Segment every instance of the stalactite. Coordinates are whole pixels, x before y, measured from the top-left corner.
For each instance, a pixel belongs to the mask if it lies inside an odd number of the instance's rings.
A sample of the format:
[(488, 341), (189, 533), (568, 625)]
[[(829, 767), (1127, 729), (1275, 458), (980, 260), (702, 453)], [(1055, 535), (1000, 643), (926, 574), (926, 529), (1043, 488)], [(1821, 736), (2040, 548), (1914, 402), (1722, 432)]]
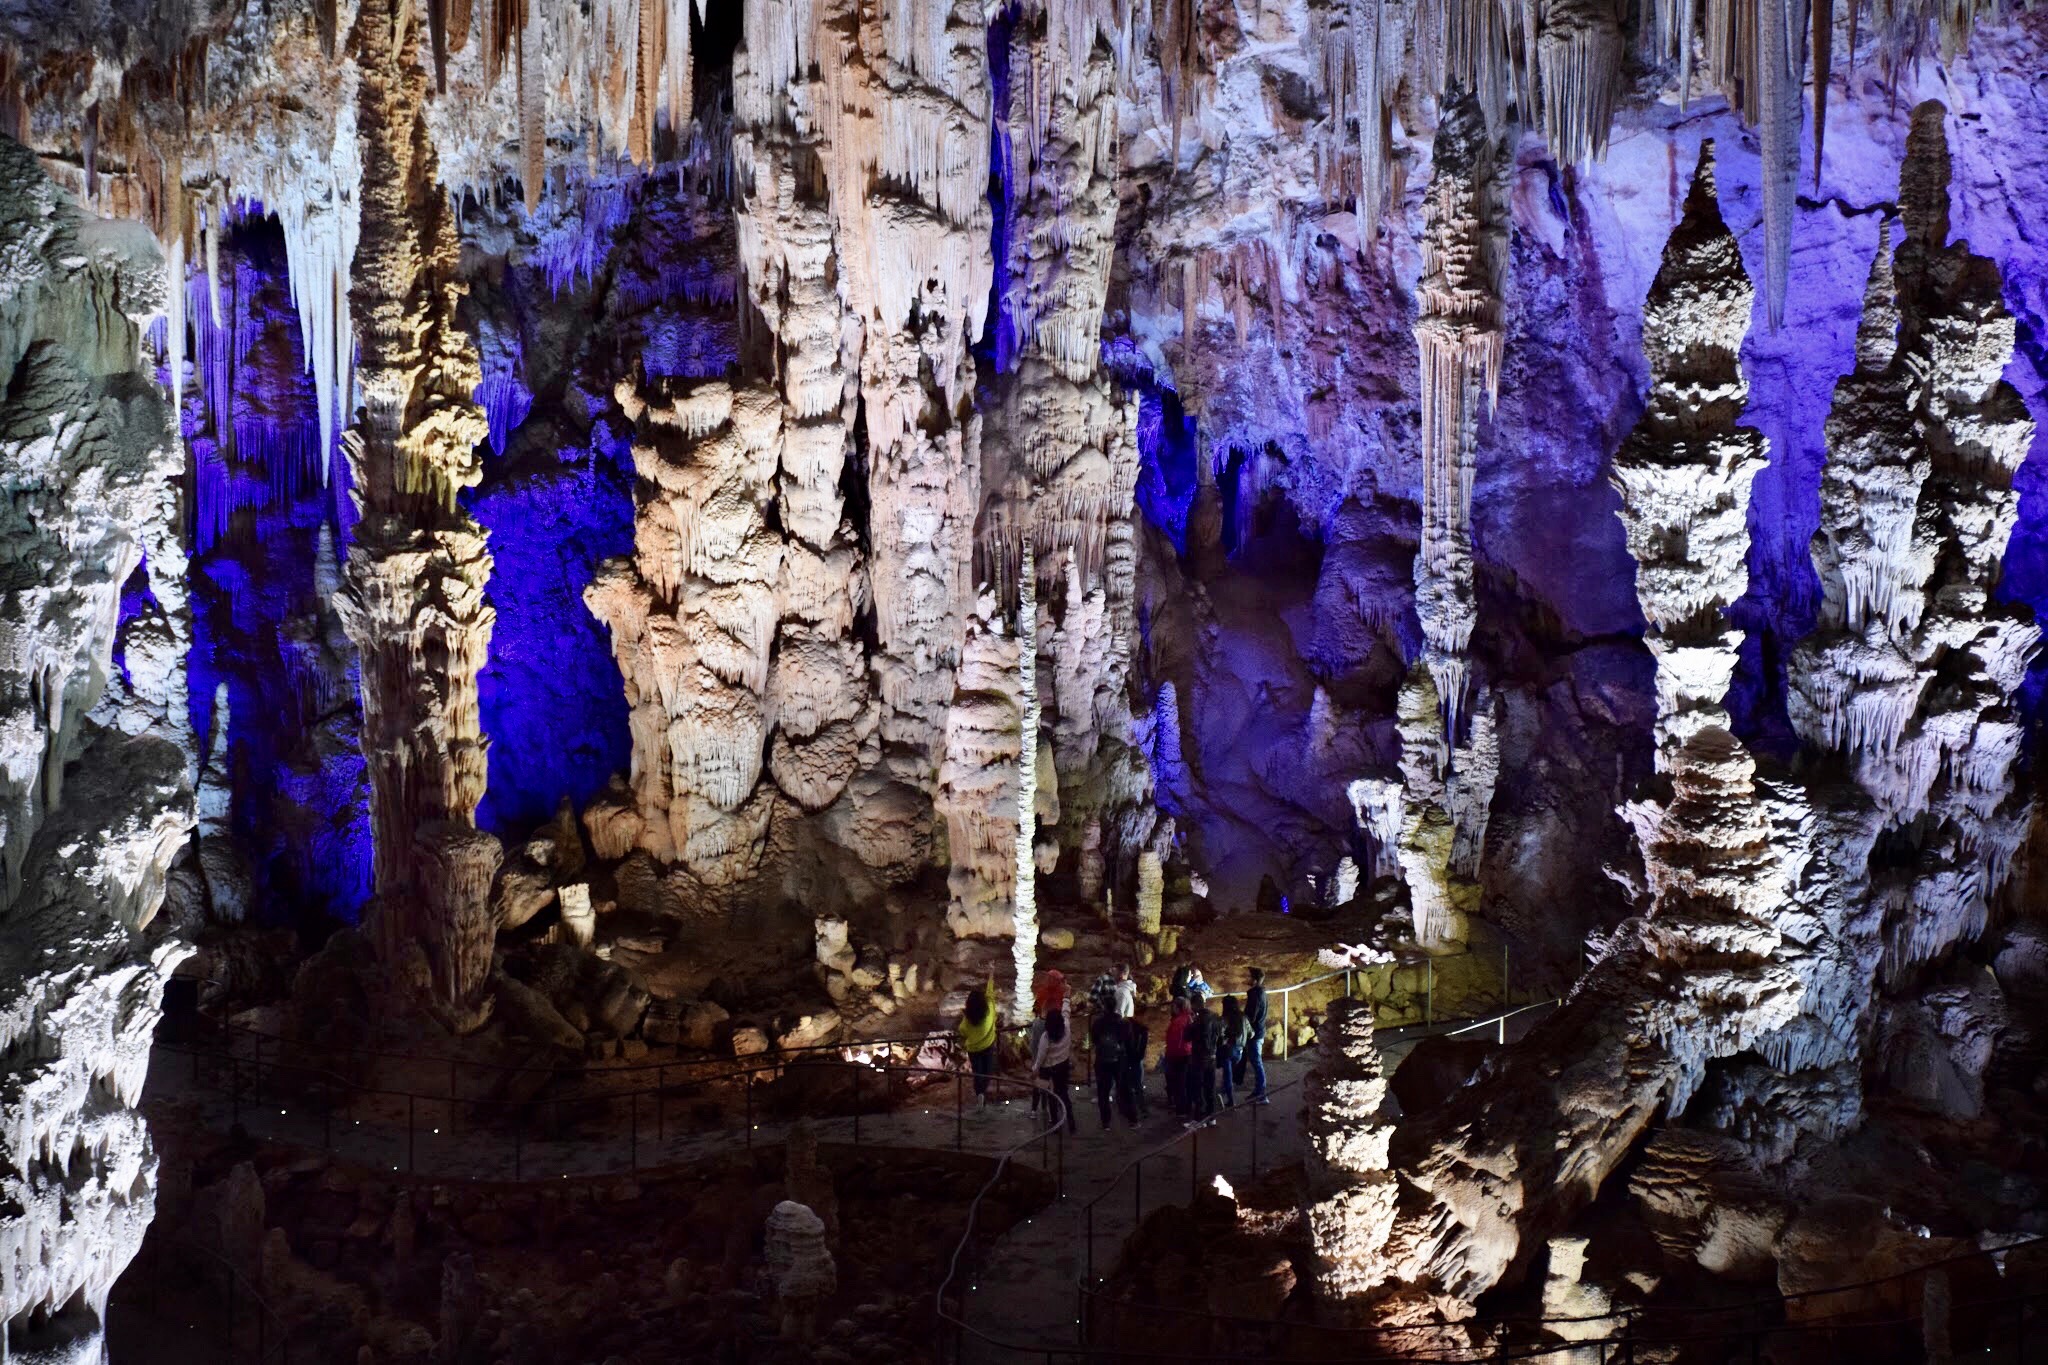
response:
[(1426, 224), (1415, 336), (1420, 359), (1423, 474), (1423, 530), (1416, 562), (1417, 605), (1425, 640), (1425, 658), (1434, 677), (1450, 737), (1455, 744), (1467, 687), (1465, 653), (1475, 615), (1470, 515), (1481, 393), (1490, 413), (1498, 383), (1502, 354), (1501, 290), (1505, 261), (1505, 222), (1499, 198), (1496, 152), (1477, 100), (1465, 94), (1447, 108), (1435, 142), (1435, 167), (1425, 203)]
[(436, 91), (445, 94), (447, 87), (447, 63), (449, 48), (449, 0), (426, 0)]
[(1545, 6), (1537, 49), (1540, 72), (1543, 129), (1554, 154), (1561, 164), (1576, 164), (1603, 156), (1621, 82), (1624, 42), (1620, 17), (1612, 0), (1550, 0)]
[(513, 38), (515, 49), (521, 176), (525, 207), (528, 214), (537, 212), (545, 191), (546, 155), (546, 94), (543, 79), (543, 59), (538, 51), (529, 54), (529, 47), (539, 36), (530, 6), (533, 0), (518, 0), (516, 7), (517, 28)]

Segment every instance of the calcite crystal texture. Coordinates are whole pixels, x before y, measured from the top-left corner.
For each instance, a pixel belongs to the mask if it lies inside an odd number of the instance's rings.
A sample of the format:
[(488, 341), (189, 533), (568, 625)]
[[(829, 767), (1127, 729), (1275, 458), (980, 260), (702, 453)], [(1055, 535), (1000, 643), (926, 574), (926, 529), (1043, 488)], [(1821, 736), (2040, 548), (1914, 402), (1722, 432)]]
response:
[(132, 735), (88, 721), (112, 674), (121, 590), (148, 545), (175, 539), (168, 486), (182, 468), (167, 405), (142, 362), (140, 324), (164, 308), (164, 261), (147, 235), (132, 226), (84, 220), (19, 145), (0, 139), (0, 512), (0, 962), (4, 1111), (0, 1149), (0, 1312), (16, 1357), (83, 1362), (101, 1360), (108, 1292), (140, 1245), (154, 1209), (157, 1161), (138, 1106), (166, 979), (189, 949), (148, 930), (163, 900), (166, 872), (194, 824), (186, 751), (143, 717)]
[(1645, 413), (1614, 458), (1610, 481), (1622, 497), (1620, 515), (1637, 569), (1636, 592), (1648, 627), (1646, 642), (1657, 662), (1658, 760), (1660, 767), (1699, 729), (1730, 724), (1721, 702), (1737, 664), (1742, 634), (1728, 625), (1724, 613), (1746, 591), (1750, 485), (1768, 460), (1763, 435), (1735, 422), (1750, 391), (1738, 358), (1755, 294), (1718, 207), (1711, 142), (1701, 152), (1682, 221), (1671, 237), (1644, 311), (1644, 349), (1653, 374)]
[(345, 437), (359, 519), (345, 568), (346, 590), (336, 608), (360, 659), (363, 750), (369, 766), (376, 897), (371, 927), (382, 958), (395, 965), (423, 953), (434, 1001), (458, 1023), (473, 1022), (485, 1008), (495, 920), (488, 900), (502, 850), (474, 821), (486, 784), (486, 747), (479, 721), (476, 674), (485, 661), (496, 613), (483, 595), (493, 565), (481, 530), (456, 499), (481, 476), (477, 450), (489, 433), (484, 412), (469, 399), (480, 377), (474, 349), (456, 323), (456, 231), (421, 117), (428, 78), (417, 62), (419, 37), (406, 0), (365, 0), (355, 29), (360, 81), (357, 126), (366, 177), (351, 299), (360, 332), (360, 417)]

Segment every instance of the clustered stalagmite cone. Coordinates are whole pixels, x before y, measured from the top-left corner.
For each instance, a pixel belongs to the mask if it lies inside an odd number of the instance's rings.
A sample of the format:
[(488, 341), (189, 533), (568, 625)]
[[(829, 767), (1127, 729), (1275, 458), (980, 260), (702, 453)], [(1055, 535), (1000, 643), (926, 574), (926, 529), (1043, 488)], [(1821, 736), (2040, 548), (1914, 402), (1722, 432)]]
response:
[[(1396, 1321), (1462, 1311), (1505, 1276), (1531, 1241), (1552, 1236), (1597, 1194), (1655, 1118), (1684, 1111), (1714, 1061), (1753, 1053), (1789, 1083), (1744, 1082), (1746, 1132), (1829, 1138), (1857, 1120), (1857, 1083), (1887, 986), (1987, 927), (1988, 896), (2005, 880), (2027, 816), (2011, 775), (2018, 748), (2013, 701), (2037, 628), (1989, 595), (2016, 514), (2011, 481), (2033, 429), (2003, 374), (2015, 337), (1995, 267), (1946, 239), (1949, 166), (1939, 104), (1916, 109), (1900, 193), (1905, 239), (1894, 256), (1882, 241), (1871, 274), (1855, 369), (1837, 388), (1814, 555), (1824, 585), (1820, 622), (1788, 662), (1794, 724), (1815, 748), (1840, 752), (1854, 783), (1764, 778), (1720, 711), (1734, 645), (1721, 613), (1743, 591), (1747, 484), (1762, 460), (1761, 439), (1735, 425), (1745, 387), (1738, 361), (1752, 290), (1715, 203), (1709, 153), (1645, 307), (1652, 398), (1614, 473), (1659, 668), (1659, 740), (1670, 795), (1625, 808), (1641, 838), (1649, 913), (1621, 927), (1564, 1004), (1485, 1078), (1397, 1132), (1389, 1157), (1401, 1191), (1385, 1242), (1357, 1250), (1341, 1281)], [(1879, 868), (1870, 857), (1879, 836), (1911, 830), (1917, 857)], [(1968, 656), (1959, 685), (1933, 688), (1931, 662), (1946, 650)]]

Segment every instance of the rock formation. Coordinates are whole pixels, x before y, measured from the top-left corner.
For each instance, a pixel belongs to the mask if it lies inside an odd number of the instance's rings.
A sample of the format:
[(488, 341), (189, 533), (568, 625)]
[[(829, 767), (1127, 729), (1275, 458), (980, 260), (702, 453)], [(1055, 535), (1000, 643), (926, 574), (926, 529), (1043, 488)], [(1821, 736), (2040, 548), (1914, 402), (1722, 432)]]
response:
[[(1906, 241), (1875, 259), (1854, 371), (1837, 389), (1815, 559), (1825, 584), (1821, 622), (1790, 663), (1795, 725), (1852, 780), (1846, 783), (1825, 762), (1806, 781), (1762, 777), (1718, 712), (1733, 649), (1720, 614), (1742, 587), (1744, 497), (1761, 441), (1733, 424), (1744, 388), (1737, 361), (1752, 293), (1716, 203), (1706, 156), (1645, 311), (1653, 397), (1615, 470), (1631, 542), (1646, 552), (1639, 592), (1659, 663), (1659, 756), (1671, 793), (1627, 808), (1641, 838), (1650, 912), (1621, 928), (1560, 1009), (1486, 1077), (1396, 1136), (1391, 1158), (1402, 1188), (1392, 1233), (1345, 1282), (1389, 1296), (1395, 1317), (1462, 1316), (1594, 1195), (1654, 1117), (1683, 1113), (1718, 1060), (1755, 1052), (1780, 1076), (1737, 1065), (1707, 1121), (1762, 1145), (1752, 1160), (1775, 1163), (1802, 1135), (1829, 1139), (1858, 1119), (1854, 1082), (1876, 1021), (1921, 1008), (1886, 996), (1910, 987), (1916, 970), (1981, 934), (2026, 818), (2012, 781), (2012, 695), (2038, 632), (2023, 614), (1989, 600), (2013, 514), (2010, 480), (2032, 428), (2002, 375), (2012, 342), (1994, 268), (1947, 237), (1949, 167), (1940, 105), (1917, 108), (1899, 195)], [(1677, 1148), (1667, 1141), (1641, 1178), (1653, 1205), (1670, 1210)], [(1871, 862), (1877, 838), (1913, 825), (1918, 857), (1893, 870)], [(1939, 654), (1959, 671), (1928, 667)]]
[[(938, 807), (946, 822), (950, 863), (947, 925), (957, 937), (1009, 937), (1017, 931), (1018, 846), (1023, 836), (1019, 816), (1028, 798), (1022, 784), (1022, 744), (1024, 735), (1023, 660), (1018, 634), (1008, 629), (994, 593), (983, 593), (969, 622), (946, 724), (945, 759), (939, 774)], [(1028, 979), (1021, 998), (1030, 999)]]
[(809, 1208), (789, 1199), (778, 1203), (768, 1217), (765, 1239), (765, 1256), (782, 1317), (783, 1336), (807, 1341), (813, 1333), (817, 1304), (837, 1290), (837, 1270), (826, 1239), (826, 1223)]
[(470, 398), (479, 378), (474, 350), (456, 326), (455, 230), (421, 115), (427, 79), (417, 62), (419, 37), (406, 0), (369, 0), (359, 12), (355, 38), (360, 76), (357, 122), (366, 186), (350, 301), (360, 329), (360, 418), (345, 438), (359, 520), (347, 560), (341, 620), (360, 657), (364, 753), (369, 762), (377, 905), (371, 921), (381, 957), (394, 964), (424, 952), (434, 1001), (458, 1024), (475, 1022), (484, 1008), (495, 925), (488, 897), (502, 854), (497, 840), (474, 825), (486, 780), (486, 744), (479, 725), (476, 676), (485, 658), (496, 613), (483, 597), (492, 567), (483, 532), (456, 502), (457, 492), (477, 482), (488, 421)]
[(0, 485), (7, 529), (0, 537), (0, 894), (0, 960), (5, 962), (6, 1139), (0, 1146), (0, 1236), (8, 1248), (0, 1295), (11, 1351), (25, 1359), (100, 1360), (109, 1290), (140, 1246), (155, 1205), (156, 1158), (138, 1106), (166, 979), (190, 949), (149, 930), (164, 896), (166, 872), (194, 824), (186, 752), (160, 732), (123, 733), (87, 720), (109, 684), (123, 588), (149, 545), (170, 541), (168, 488), (181, 467), (169, 410), (142, 362), (140, 325), (165, 309), (164, 259), (136, 226), (84, 220), (20, 146), (0, 139)]
[(1423, 649), (1399, 695), (1402, 776), (1399, 862), (1409, 887), (1416, 940), (1430, 948), (1462, 943), (1479, 897), (1477, 874), (1498, 765), (1493, 718), (1485, 706), (1473, 707), (1468, 648), (1476, 617), (1471, 508), (1482, 394), (1491, 411), (1502, 360), (1501, 300), (1506, 237), (1494, 147), (1478, 99), (1466, 94), (1451, 103), (1439, 128), (1432, 179), (1425, 203), (1424, 257), (1415, 334), (1420, 359), (1423, 475), (1422, 534), (1415, 562), (1416, 609), (1422, 625)]
[[(1719, 703), (1718, 693), (1674, 689), (1664, 715), (1671, 797), (1637, 814), (1651, 899), (1647, 916), (1620, 929), (1606, 955), (1529, 1041), (1511, 1050), (1484, 1084), (1468, 1087), (1395, 1136), (1392, 1164), (1401, 1185), (1396, 1216), (1382, 1249), (1361, 1251), (1345, 1282), (1360, 1294), (1392, 1281), (1397, 1315), (1468, 1316), (1472, 1299), (1507, 1275), (1593, 1196), (1657, 1114), (1679, 1112), (1701, 1083), (1708, 1061), (1747, 1048), (1797, 1014), (1804, 993), (1798, 975), (1776, 956), (1783, 940), (1778, 926), (1797, 853), (1782, 841), (1798, 831), (1797, 797), (1760, 791), (1749, 753), (1720, 725), (1673, 726), (1670, 718)], [(1731, 429), (1741, 386), (1736, 359), (1747, 323), (1750, 286), (1716, 201), (1710, 156), (1704, 156), (1681, 224), (1672, 235), (1646, 311), (1646, 350), (1653, 360), (1653, 399), (1617, 476), (1627, 491), (1625, 525), (1642, 526), (1653, 485), (1662, 524), (1703, 530), (1699, 549), (1679, 560), (1672, 536), (1644, 539), (1677, 566), (1645, 576), (1638, 589), (1653, 627), (1714, 639), (1729, 576), (1747, 544), (1718, 533), (1731, 493), (1714, 472), (1755, 455), (1750, 439)], [(1658, 457), (1668, 472), (1660, 481), (1637, 471)]]
[(1610, 480), (1618, 492), (1630, 556), (1637, 561), (1636, 592), (1649, 628), (1645, 640), (1657, 662), (1657, 761), (1665, 769), (1689, 739), (1706, 727), (1726, 729), (1730, 722), (1720, 703), (1736, 666), (1742, 634), (1727, 625), (1724, 613), (1747, 589), (1749, 486), (1768, 461), (1761, 433), (1736, 424), (1749, 390), (1738, 359), (1755, 294), (1716, 204), (1712, 142), (1703, 147), (1683, 221), (1674, 231), (1644, 312), (1644, 350), (1654, 375), (1645, 413), (1614, 458)]
[(1317, 1066), (1309, 1078), (1303, 1122), (1310, 1150), (1308, 1224), (1317, 1254), (1320, 1284), (1339, 1303), (1353, 1300), (1375, 1286), (1371, 1272), (1392, 1228), (1398, 1184), (1388, 1170), (1388, 1146), (1395, 1128), (1386, 1116), (1387, 1084), (1374, 1034), (1372, 1005), (1366, 1001), (1344, 999), (1334, 1002), (1322, 1020)]

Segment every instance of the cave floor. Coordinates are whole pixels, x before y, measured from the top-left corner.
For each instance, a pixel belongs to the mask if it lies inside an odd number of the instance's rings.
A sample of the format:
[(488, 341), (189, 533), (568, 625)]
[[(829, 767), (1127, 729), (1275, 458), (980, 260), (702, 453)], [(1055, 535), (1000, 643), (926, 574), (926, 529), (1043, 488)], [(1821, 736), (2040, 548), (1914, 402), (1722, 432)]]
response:
[[(1156, 1071), (1147, 1076), (1153, 1114), (1134, 1131), (1118, 1116), (1111, 1131), (1103, 1133), (1090, 1087), (1073, 1092), (1080, 1132), (1061, 1141), (1043, 1134), (1011, 1076), (1013, 1100), (957, 1115), (950, 1086), (938, 1086), (891, 1112), (809, 1118), (820, 1142), (1003, 1155), (1053, 1176), (1065, 1193), (1052, 1206), (984, 1246), (966, 1267), (965, 1320), (988, 1340), (966, 1338), (962, 1360), (1015, 1361), (1013, 1346), (1058, 1346), (1076, 1340), (1082, 1275), (1106, 1276), (1145, 1213), (1188, 1201), (1218, 1176), (1235, 1183), (1300, 1160), (1302, 1082), (1314, 1062), (1313, 1048), (1268, 1061), (1270, 1105), (1222, 1111), (1210, 1125), (1189, 1133), (1166, 1112)], [(194, 1083), (188, 1063), (168, 1053), (152, 1065), (145, 1102), (153, 1120), (226, 1132), (238, 1122), (252, 1139), (326, 1151), (371, 1170), (412, 1171), (420, 1178), (503, 1182), (513, 1177), (510, 1143), (485, 1132), (442, 1133), (427, 1119), (414, 1124), (409, 1143), (405, 1122), (325, 1125), (310, 1108), (232, 1101), (215, 1086)], [(750, 1130), (678, 1131), (675, 1122), (659, 1137), (645, 1121), (637, 1135), (614, 1123), (555, 1141), (524, 1142), (518, 1154), (522, 1182), (646, 1173), (689, 1164), (746, 1146), (780, 1146), (791, 1123), (765, 1117)], [(1420, 1035), (1382, 1033), (1387, 1068), (1392, 1071)]]
[[(1218, 1178), (1237, 1183), (1302, 1159), (1302, 1083), (1315, 1061), (1312, 1048), (1267, 1063), (1270, 1105), (1223, 1111), (1214, 1122), (1191, 1134), (1163, 1113), (1157, 1084), (1152, 1085), (1153, 1118), (1134, 1133), (1117, 1117), (1112, 1131), (1103, 1133), (1091, 1092), (1075, 1092), (1081, 1132), (1065, 1143), (1063, 1194), (1048, 1210), (1015, 1226), (970, 1267), (965, 1322), (984, 1339), (969, 1335), (962, 1343), (962, 1365), (1017, 1365), (1020, 1347), (1058, 1347), (1078, 1340), (1084, 1306), (1077, 1288), (1086, 1273), (1105, 1278), (1145, 1215), (1159, 1208), (1190, 1203), (1194, 1192)], [(1015, 1143), (1029, 1136), (1028, 1110), (1021, 1104), (996, 1108), (980, 1126)], [(1389, 1074), (1420, 1040), (1420, 1034), (1383, 1035), (1382, 1051)], [(1020, 1148), (1020, 1159), (1038, 1160), (1039, 1143)]]

